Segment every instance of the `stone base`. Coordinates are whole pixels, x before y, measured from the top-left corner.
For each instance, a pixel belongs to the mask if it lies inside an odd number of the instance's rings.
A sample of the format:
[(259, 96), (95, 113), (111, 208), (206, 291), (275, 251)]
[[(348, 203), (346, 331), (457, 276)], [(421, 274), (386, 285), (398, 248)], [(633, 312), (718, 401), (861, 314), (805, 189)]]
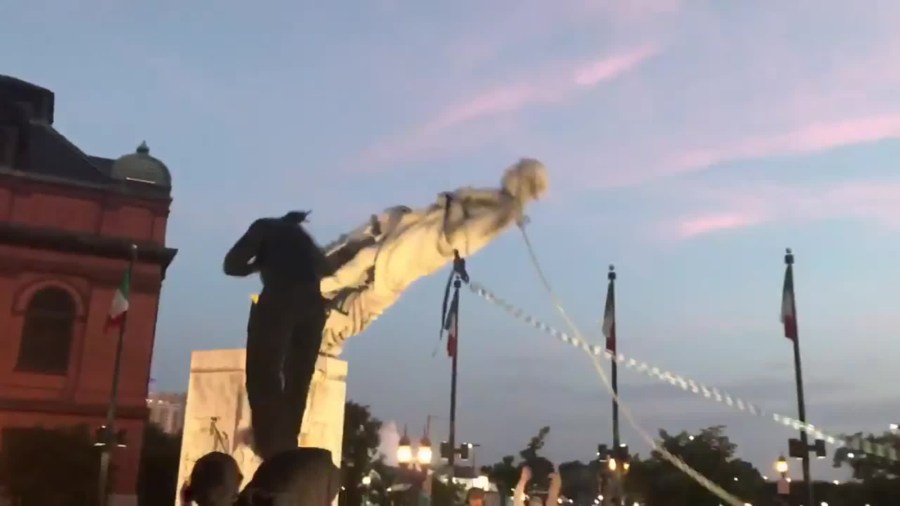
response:
[[(238, 462), (244, 477), (244, 486), (251, 479), (260, 461), (247, 444), (250, 425), (250, 410), (245, 388), (245, 349), (240, 349), (196, 351), (192, 352), (178, 479), (178, 490), (187, 482), (194, 463), (200, 457), (212, 451), (220, 451), (231, 454)], [(340, 467), (341, 461), (347, 366), (345, 361), (320, 354), (308, 397), (299, 442), (299, 446), (324, 448), (331, 451), (335, 465)], [(174, 506), (181, 506), (179, 497)]]

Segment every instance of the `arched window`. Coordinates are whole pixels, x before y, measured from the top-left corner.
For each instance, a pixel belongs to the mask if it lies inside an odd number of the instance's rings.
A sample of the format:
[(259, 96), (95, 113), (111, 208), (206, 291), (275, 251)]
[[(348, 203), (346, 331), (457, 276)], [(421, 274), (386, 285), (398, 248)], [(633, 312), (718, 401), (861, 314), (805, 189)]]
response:
[(66, 290), (56, 287), (48, 287), (40, 290), (34, 294), (26, 309), (17, 364), (18, 371), (57, 375), (66, 375), (68, 371), (76, 309), (75, 301)]

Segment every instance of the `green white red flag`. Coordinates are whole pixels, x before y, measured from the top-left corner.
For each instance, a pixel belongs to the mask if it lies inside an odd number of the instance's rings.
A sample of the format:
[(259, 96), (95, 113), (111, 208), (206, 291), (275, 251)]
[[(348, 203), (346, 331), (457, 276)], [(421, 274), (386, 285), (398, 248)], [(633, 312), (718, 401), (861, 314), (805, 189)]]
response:
[(131, 269), (129, 268), (125, 273), (118, 288), (115, 293), (110, 307), (105, 326), (106, 330), (113, 328), (119, 328), (124, 322), (125, 317), (129, 309), (129, 305), (131, 278)]
[(788, 264), (786, 268), (783, 289), (781, 316), (781, 321), (784, 326), (784, 334), (786, 338), (793, 340), (798, 340), (797, 316), (795, 296), (794, 291), (793, 274), (792, 265)]
[(458, 341), (458, 318), (459, 304), (458, 293), (455, 293), (449, 310), (445, 329), (447, 332), (447, 353), (449, 358), (455, 358), (457, 353)]
[(608, 286), (602, 330), (603, 334), (606, 339), (606, 350), (613, 354), (616, 354), (616, 332), (615, 309), (615, 300), (614, 281), (610, 279)]

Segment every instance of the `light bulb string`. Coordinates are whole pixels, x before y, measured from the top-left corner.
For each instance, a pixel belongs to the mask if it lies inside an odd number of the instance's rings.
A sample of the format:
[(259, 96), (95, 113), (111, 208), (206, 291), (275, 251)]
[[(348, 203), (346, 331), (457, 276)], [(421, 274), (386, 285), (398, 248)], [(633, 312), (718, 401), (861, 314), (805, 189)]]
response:
[(524, 226), (520, 226), (532, 263), (545, 289), (549, 295), (553, 304), (568, 326), (581, 344), (579, 348), (590, 358), (596, 372), (607, 391), (612, 396), (629, 425), (634, 429), (650, 448), (656, 450), (662, 458), (687, 475), (709, 491), (731, 506), (742, 506), (746, 504), (704, 476), (690, 466), (679, 457), (671, 453), (638, 424), (629, 407), (622, 402), (610, 381), (599, 361), (599, 356), (593, 353), (593, 347), (583, 336), (578, 327), (568, 315), (563, 306), (562, 302), (553, 289), (542, 268)]
[(668, 383), (683, 390), (754, 416), (769, 419), (781, 425), (804, 431), (818, 439), (822, 439), (829, 444), (893, 461), (899, 461), (897, 450), (891, 446), (875, 443), (860, 437), (839, 438), (831, 435), (811, 424), (802, 422), (792, 417), (768, 411), (755, 404), (732, 395), (715, 387), (710, 387), (700, 382), (625, 355), (621, 353), (613, 355), (600, 345), (592, 345), (577, 337), (573, 337), (541, 321), (517, 307), (505, 301), (479, 283), (473, 281), (467, 285), (471, 291), (493, 305), (497, 306), (517, 319), (544, 333), (549, 334), (564, 343), (583, 350), (597, 358), (603, 357), (612, 359), (624, 367), (654, 379)]

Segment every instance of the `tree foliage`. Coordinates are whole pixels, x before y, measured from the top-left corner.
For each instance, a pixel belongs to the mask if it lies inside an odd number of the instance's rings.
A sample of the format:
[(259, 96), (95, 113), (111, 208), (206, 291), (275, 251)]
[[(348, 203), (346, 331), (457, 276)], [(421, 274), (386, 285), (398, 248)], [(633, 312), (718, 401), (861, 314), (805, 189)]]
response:
[(94, 446), (93, 434), (87, 426), (79, 426), (55, 429), (39, 428), (8, 429), (4, 432), (3, 451), (0, 461), (0, 479), (6, 486), (8, 494), (15, 504), (55, 505), (62, 506), (83, 506), (96, 504), (99, 463), (99, 450)]
[[(728, 492), (745, 501), (756, 504), (764, 491), (764, 481), (760, 473), (750, 463), (735, 457), (736, 445), (725, 435), (723, 426), (712, 426), (693, 435), (686, 432), (671, 434), (663, 430), (659, 431), (659, 445)], [(659, 451), (653, 451), (649, 459), (643, 460), (636, 458), (632, 459), (630, 470), (626, 478), (626, 490), (630, 498), (645, 501), (648, 505), (663, 504), (674, 506), (716, 506), (722, 502), (717, 497), (662, 457)]]
[(138, 505), (143, 506), (152, 506), (164, 504), (175, 504), (178, 474), (182, 435), (178, 434), (173, 435), (167, 433), (154, 423), (148, 423), (144, 431), (143, 442), (138, 481)]
[[(880, 504), (900, 504), (900, 462), (889, 460), (884, 458), (851, 450), (845, 446), (834, 451), (833, 463), (836, 468), (845, 467), (849, 468), (852, 478), (858, 482), (853, 498), (863, 503)], [(876, 444), (894, 447), (900, 454), (900, 435), (890, 432), (879, 434), (870, 434), (858, 433), (845, 438), (857, 441), (866, 441)]]
[(345, 406), (345, 411), (341, 466), (343, 490), (339, 500), (341, 505), (356, 505), (361, 504), (364, 491), (362, 484), (363, 479), (372, 469), (372, 465), (376, 460), (380, 439), (379, 432), (383, 423), (371, 415), (369, 407), (348, 401)]

